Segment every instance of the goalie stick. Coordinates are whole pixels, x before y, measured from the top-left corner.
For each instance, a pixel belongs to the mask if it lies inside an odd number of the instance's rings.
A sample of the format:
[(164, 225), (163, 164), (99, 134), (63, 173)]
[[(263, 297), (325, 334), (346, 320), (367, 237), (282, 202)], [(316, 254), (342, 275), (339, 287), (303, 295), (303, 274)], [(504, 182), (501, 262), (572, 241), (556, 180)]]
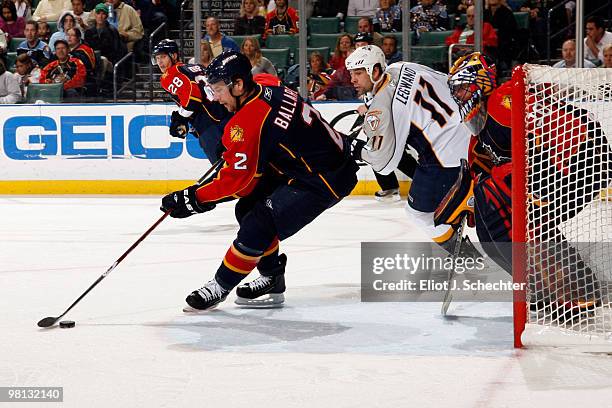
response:
[[(451, 288), (456, 274), (454, 268), (449, 271), (448, 276), (448, 286), (445, 292), (441, 309), (441, 314), (446, 317), (448, 310), (453, 298)], [(456, 232), (456, 237), (455, 242), (452, 247), (453, 248), (451, 256), (455, 260), (459, 255), (461, 250), (461, 246), (463, 242), (463, 232), (465, 228), (467, 217), (465, 214), (461, 219), (459, 226)]]
[[(47, 317), (40, 320), (37, 325), (42, 328), (47, 328), (52, 326), (63, 317), (77, 304), (114, 269), (135, 248), (167, 217), (170, 214), (171, 210), (164, 213), (148, 230), (139, 237), (137, 241), (132, 244), (102, 275), (100, 275), (96, 281), (83, 293), (58, 317)], [(201, 184), (223, 163), (223, 159), (220, 159), (214, 163), (210, 169), (198, 180), (197, 184)]]

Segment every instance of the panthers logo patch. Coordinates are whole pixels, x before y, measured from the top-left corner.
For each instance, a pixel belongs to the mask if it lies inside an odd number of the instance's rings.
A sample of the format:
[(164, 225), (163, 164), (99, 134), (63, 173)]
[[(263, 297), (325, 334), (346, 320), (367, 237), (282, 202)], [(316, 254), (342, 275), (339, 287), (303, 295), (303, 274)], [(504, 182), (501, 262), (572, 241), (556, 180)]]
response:
[(235, 125), (231, 127), (230, 132), (230, 138), (232, 142), (242, 142), (243, 140), (244, 131), (240, 126), (236, 125)]

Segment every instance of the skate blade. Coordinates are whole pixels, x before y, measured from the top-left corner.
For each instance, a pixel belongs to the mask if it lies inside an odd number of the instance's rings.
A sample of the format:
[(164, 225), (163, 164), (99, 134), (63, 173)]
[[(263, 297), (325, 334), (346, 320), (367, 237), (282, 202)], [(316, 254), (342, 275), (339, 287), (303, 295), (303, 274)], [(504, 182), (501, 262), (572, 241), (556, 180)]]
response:
[(189, 314), (205, 314), (215, 309), (219, 305), (217, 304), (207, 309), (202, 310), (200, 309), (196, 309), (190, 306), (185, 306), (182, 310), (184, 313)]
[(249, 299), (240, 297), (236, 297), (235, 304), (243, 308), (263, 308), (282, 308), (285, 300), (284, 295), (285, 294), (281, 293), (279, 294), (269, 294), (263, 295), (255, 299)]

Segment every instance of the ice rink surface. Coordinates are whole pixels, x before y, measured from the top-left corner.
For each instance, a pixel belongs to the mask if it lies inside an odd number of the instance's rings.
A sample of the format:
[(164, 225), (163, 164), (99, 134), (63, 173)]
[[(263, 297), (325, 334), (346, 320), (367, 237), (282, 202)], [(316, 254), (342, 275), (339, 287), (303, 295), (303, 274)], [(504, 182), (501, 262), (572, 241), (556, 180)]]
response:
[(426, 241), (405, 216), (402, 204), (380, 204), (369, 198), (348, 198), (280, 246), (288, 256), (286, 307), (272, 310), (246, 310), (235, 307), (232, 294), (218, 309), (204, 315), (186, 315), (182, 311), (185, 296), (212, 277), (237, 230), (232, 203), (222, 205), (212, 212), (183, 220), (167, 219), (65, 318), (77, 321), (75, 329), (39, 329), (35, 323), (45, 316), (58, 316), (90, 285), (160, 216), (158, 198), (82, 197), (5, 197), (0, 197), (1, 240), (0, 245), (0, 386), (63, 386), (64, 403), (36, 404), (21, 403), (15, 406), (110, 407), (440, 407), (612, 407), (612, 356), (585, 354), (563, 350), (513, 350), (512, 345), (511, 303), (452, 304), (449, 318), (440, 317), (440, 303), (360, 303), (360, 242), (365, 241)]

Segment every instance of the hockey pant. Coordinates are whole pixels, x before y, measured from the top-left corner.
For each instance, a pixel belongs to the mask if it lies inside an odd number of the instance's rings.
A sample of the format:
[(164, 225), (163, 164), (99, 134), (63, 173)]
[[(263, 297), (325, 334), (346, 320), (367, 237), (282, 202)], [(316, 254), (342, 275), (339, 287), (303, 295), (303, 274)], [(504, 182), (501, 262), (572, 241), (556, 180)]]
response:
[(434, 226), (434, 213), (438, 206), (444, 198), (447, 192), (451, 189), (459, 174), (460, 167), (445, 168), (440, 166), (424, 165), (419, 165), (415, 170), (408, 197), (408, 202), (406, 208), (406, 212), (410, 220), (414, 223), (430, 238), (435, 242), (439, 244), (443, 244), (453, 236), (454, 230), (452, 226), (446, 225)]
[(326, 210), (336, 204), (341, 200), (331, 195), (324, 195), (298, 183), (287, 184), (285, 180), (280, 179), (264, 178), (260, 182), (254, 192), (247, 197), (240, 199), (236, 205), (236, 217), (239, 223), (239, 230), (236, 238), (228, 251), (215, 276), (220, 285), (230, 291), (257, 266), (262, 275), (266, 275), (266, 271), (278, 270), (279, 260), (279, 242), (295, 234)]

